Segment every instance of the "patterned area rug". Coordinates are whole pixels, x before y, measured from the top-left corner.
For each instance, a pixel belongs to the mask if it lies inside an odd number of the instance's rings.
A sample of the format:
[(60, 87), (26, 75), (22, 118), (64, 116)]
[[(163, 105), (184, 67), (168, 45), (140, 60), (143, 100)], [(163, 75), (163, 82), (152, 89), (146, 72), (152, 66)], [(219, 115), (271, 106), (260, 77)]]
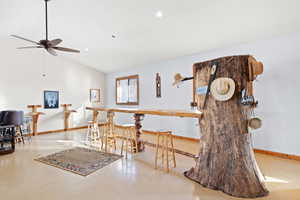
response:
[(37, 161), (65, 170), (84, 176), (86, 176), (104, 167), (121, 158), (122, 156), (114, 154), (102, 152), (85, 148), (78, 147), (66, 150), (46, 156), (35, 159)]

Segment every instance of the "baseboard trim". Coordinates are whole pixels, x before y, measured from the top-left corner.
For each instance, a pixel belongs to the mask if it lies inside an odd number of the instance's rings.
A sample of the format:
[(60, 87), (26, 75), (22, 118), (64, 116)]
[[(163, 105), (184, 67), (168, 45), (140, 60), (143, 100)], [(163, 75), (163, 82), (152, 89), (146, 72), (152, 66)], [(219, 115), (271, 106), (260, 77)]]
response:
[(85, 129), (88, 127), (86, 126), (81, 126), (79, 127), (75, 127), (67, 129), (61, 129), (46, 131), (42, 132), (38, 132), (37, 135), (42, 135), (56, 133), (64, 132), (68, 131), (72, 131), (76, 130)]
[(278, 157), (292, 160), (300, 161), (300, 156), (289, 154), (282, 153), (278, 152), (275, 152), (267, 150), (258, 149), (254, 149), (254, 152), (257, 153), (269, 155)]
[[(288, 159), (293, 160), (300, 161), (300, 156), (296, 155), (288, 154), (277, 152), (275, 152), (267, 150), (258, 149), (254, 149), (254, 152), (257, 153), (273, 156)], [(172, 136), (176, 139), (186, 140), (195, 142), (199, 142), (200, 140), (200, 139), (188, 137), (184, 136), (174, 135)], [(148, 134), (154, 134), (151, 132), (149, 132), (145, 130), (145, 133)]]

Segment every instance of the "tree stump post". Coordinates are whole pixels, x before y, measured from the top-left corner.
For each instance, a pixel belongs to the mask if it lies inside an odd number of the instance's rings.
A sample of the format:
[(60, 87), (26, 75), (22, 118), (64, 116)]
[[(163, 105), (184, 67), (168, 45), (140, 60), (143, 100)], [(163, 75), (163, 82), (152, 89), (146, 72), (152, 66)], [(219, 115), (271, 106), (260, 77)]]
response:
[[(217, 62), (219, 67), (215, 78), (224, 77), (232, 78), (235, 82), (236, 87), (234, 96), (229, 101), (217, 101), (210, 95), (207, 101), (206, 108), (203, 112), (203, 118), (199, 120), (201, 133), (199, 154), (196, 162), (196, 166), (184, 173), (186, 177), (197, 182), (205, 187), (220, 191), (236, 197), (253, 198), (265, 196), (269, 193), (263, 182), (263, 177), (256, 162), (251, 144), (251, 136), (248, 132), (247, 121), (250, 115), (250, 107), (241, 105), (241, 91), (247, 87), (248, 75), (248, 55), (244, 56), (234, 56), (226, 57), (200, 63), (194, 64), (194, 89), (208, 84), (210, 74), (210, 70), (213, 63)], [(195, 95), (194, 97), (199, 107), (203, 105), (205, 95)]]
[(144, 118), (144, 115), (142, 114), (134, 114), (135, 125), (136, 129), (137, 145), (137, 152), (143, 152), (145, 150), (145, 146), (143, 142), (142, 142), (140, 137), (141, 135), (141, 130), (142, 126), (141, 122)]

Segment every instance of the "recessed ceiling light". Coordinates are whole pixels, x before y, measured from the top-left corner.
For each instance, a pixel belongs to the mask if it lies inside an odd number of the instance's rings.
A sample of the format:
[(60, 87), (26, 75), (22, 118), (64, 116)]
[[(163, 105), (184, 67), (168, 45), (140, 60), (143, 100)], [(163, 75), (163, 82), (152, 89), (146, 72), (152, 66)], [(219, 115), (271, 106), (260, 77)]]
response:
[(162, 18), (163, 16), (163, 15), (162, 11), (157, 11), (156, 14), (157, 19), (158, 18)]
[(90, 50), (87, 48), (83, 49), (87, 52)]

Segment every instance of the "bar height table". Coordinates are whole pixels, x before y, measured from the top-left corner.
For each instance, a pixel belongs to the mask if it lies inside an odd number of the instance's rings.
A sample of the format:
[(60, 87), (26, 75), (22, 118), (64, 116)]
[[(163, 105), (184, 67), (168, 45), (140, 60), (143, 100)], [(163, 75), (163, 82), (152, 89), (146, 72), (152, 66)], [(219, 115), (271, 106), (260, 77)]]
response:
[(127, 108), (115, 108), (95, 107), (86, 107), (87, 110), (89, 110), (93, 111), (93, 121), (96, 122), (97, 117), (100, 111), (101, 112), (107, 112), (108, 120), (112, 127), (113, 123), (114, 112), (127, 113), (132, 113), (134, 116), (136, 130), (136, 134), (138, 143), (138, 151), (140, 152), (144, 151), (144, 145), (141, 141), (140, 137), (141, 133), (142, 123), (141, 123), (145, 116), (146, 115), (157, 115), (162, 116), (181, 117), (196, 118), (200, 119), (202, 117), (203, 113), (200, 111), (195, 111), (175, 110), (171, 110), (149, 109)]

